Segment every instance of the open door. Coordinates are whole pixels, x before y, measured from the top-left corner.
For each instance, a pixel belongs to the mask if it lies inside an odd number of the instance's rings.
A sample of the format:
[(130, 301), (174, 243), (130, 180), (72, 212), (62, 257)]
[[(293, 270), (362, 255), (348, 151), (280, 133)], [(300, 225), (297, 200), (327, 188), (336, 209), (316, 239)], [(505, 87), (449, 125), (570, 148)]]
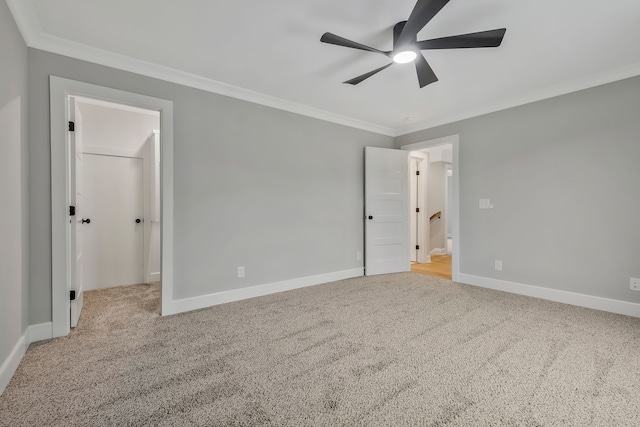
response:
[(409, 195), (408, 152), (403, 150), (386, 149), (374, 147), (365, 147), (365, 276), (410, 271), (409, 234)]
[(69, 97), (68, 109), (69, 126), (67, 134), (68, 142), (69, 169), (68, 178), (70, 210), (75, 210), (69, 212), (70, 216), (68, 233), (69, 243), (68, 265), (69, 279), (68, 288), (70, 299), (70, 324), (72, 328), (76, 327), (83, 305), (82, 266), (82, 244), (83, 240), (82, 229), (86, 221), (83, 217), (82, 195), (83, 191), (82, 179), (83, 165), (82, 124), (82, 119), (75, 98)]

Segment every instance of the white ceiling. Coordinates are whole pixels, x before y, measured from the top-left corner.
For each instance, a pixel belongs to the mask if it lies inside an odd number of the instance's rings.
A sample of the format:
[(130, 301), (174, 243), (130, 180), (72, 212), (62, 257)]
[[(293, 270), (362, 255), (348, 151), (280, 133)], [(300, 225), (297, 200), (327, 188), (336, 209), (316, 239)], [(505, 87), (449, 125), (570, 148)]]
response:
[(636, 0), (453, 0), (419, 33), (418, 40), (506, 27), (507, 32), (500, 48), (423, 51), (440, 80), (420, 90), (413, 64), (392, 66), (354, 87), (341, 82), (389, 63), (382, 55), (320, 43), (319, 38), (327, 31), (382, 50), (391, 50), (393, 24), (408, 18), (416, 0), (186, 0), (174, 1), (142, 0), (6, 0), (29, 46), (128, 70), (288, 110), (389, 135), (397, 135), (605, 83), (640, 74), (640, 1)]

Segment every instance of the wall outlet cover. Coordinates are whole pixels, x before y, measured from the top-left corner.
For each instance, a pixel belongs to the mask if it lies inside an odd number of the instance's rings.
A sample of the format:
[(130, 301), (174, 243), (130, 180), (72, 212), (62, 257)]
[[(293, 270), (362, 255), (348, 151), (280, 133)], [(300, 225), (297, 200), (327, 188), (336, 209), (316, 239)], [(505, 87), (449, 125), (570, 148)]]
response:
[(495, 270), (498, 271), (502, 271), (502, 261), (500, 260), (495, 260)]
[(640, 291), (640, 278), (631, 278), (630, 281), (630, 288), (631, 290)]

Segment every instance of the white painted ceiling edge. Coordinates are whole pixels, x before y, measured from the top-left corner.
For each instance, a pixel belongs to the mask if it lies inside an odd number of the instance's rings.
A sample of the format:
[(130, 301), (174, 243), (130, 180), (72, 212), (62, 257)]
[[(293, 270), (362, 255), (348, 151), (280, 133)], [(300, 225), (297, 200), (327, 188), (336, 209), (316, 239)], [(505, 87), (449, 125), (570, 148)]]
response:
[(264, 94), (193, 74), (93, 47), (83, 44), (45, 34), (42, 29), (36, 13), (30, 0), (5, 0), (28, 47), (46, 51), (170, 82), (298, 114), (388, 136), (394, 137), (530, 103), (640, 75), (640, 62), (618, 69), (553, 86), (521, 96), (444, 116), (431, 120), (419, 122), (395, 129), (367, 122)]

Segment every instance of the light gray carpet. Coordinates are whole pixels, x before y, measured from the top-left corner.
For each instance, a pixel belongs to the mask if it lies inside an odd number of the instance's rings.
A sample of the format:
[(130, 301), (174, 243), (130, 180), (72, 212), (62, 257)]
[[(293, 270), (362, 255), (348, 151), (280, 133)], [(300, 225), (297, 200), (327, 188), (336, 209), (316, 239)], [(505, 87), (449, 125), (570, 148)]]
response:
[(640, 319), (622, 316), (458, 284), (446, 280), (410, 273), (353, 279), (252, 299), (161, 319), (158, 314), (159, 286), (141, 285), (88, 292), (79, 326), (67, 337), (32, 345), (0, 400), (0, 426), (87, 425), (205, 425), (360, 426), (364, 425), (485, 426), (640, 426)]

